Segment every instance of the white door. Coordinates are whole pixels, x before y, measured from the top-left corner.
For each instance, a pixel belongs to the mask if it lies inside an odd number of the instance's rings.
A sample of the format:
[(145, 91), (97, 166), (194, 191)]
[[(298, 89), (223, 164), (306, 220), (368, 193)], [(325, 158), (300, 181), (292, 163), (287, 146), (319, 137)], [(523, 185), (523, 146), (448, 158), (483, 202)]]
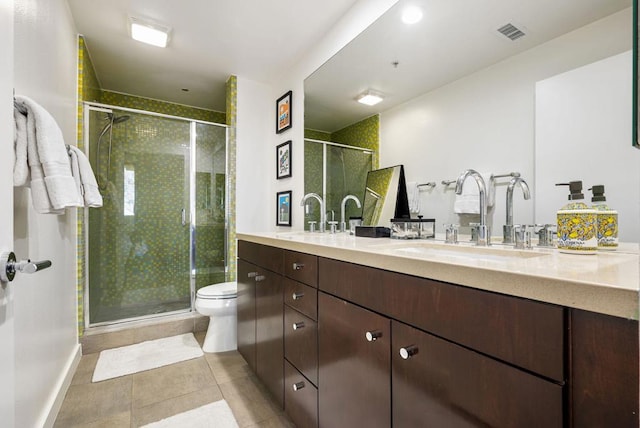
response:
[[(13, 181), (12, 177), (13, 161), (13, 53), (13, 22), (14, 0), (0, 0), (0, 49), (2, 56), (0, 63), (0, 252), (13, 250)], [(1, 284), (0, 290), (0, 423), (4, 427), (13, 428), (15, 424), (15, 389), (14, 385), (15, 357), (13, 302), (13, 293), (12, 284)]]

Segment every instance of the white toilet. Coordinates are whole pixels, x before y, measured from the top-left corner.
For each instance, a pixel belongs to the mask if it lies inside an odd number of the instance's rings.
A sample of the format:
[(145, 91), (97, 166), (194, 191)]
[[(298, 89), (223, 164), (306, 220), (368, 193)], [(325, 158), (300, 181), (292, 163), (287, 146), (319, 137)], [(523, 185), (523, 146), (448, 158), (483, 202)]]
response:
[(197, 292), (195, 307), (199, 314), (210, 317), (208, 328), (202, 349), (206, 353), (223, 352), (237, 349), (237, 282), (226, 282), (211, 285), (200, 288)]

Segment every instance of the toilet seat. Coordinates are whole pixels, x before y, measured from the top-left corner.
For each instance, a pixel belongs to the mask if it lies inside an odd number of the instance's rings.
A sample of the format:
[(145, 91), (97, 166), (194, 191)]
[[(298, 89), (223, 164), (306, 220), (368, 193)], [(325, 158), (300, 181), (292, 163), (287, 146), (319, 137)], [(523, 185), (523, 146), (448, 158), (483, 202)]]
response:
[(210, 300), (218, 300), (233, 299), (237, 297), (237, 282), (226, 282), (224, 283), (214, 284), (200, 288), (197, 292), (197, 298), (201, 299)]

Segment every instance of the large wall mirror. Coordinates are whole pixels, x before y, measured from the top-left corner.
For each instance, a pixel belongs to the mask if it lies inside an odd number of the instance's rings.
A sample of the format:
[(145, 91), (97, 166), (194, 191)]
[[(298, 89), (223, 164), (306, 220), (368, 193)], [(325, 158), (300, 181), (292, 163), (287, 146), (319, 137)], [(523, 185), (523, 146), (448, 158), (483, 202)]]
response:
[[(452, 181), (467, 168), (500, 176), (518, 171), (532, 190), (532, 200), (524, 200), (522, 193), (514, 194), (514, 221), (521, 224), (555, 223), (555, 212), (567, 202), (567, 194), (554, 183), (583, 179), (587, 204), (591, 199), (590, 186), (604, 184), (608, 203), (620, 212), (620, 238), (624, 241), (640, 241), (640, 171), (637, 151), (631, 146), (633, 127), (632, 90), (633, 0), (443, 0), (400, 0), (392, 8), (305, 80), (305, 127), (330, 133), (379, 113), (380, 144), (379, 167), (404, 164), (407, 186), (435, 181), (436, 187), (421, 187), (419, 194), (420, 215), (435, 219), (438, 233), (444, 223), (460, 223), (463, 227), (478, 219), (452, 212), (456, 196), (452, 185), (441, 184)], [(507, 178), (496, 180), (495, 198), (487, 216), (495, 236), (505, 223)], [(410, 26), (401, 22), (406, 6), (417, 6), (422, 12), (422, 20)], [(377, 106), (357, 104), (357, 96), (369, 90), (384, 98)]]

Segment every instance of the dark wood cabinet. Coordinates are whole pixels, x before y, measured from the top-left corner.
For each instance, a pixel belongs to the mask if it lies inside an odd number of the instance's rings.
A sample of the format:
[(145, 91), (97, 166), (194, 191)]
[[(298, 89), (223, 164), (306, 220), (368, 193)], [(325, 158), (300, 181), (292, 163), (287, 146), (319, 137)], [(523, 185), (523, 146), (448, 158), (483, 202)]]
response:
[(283, 392), (283, 309), (282, 276), (270, 271), (262, 270), (256, 278), (256, 373), (279, 404), (283, 406), (284, 399)]
[(318, 353), (319, 372), (318, 383), (319, 428), (349, 427), (386, 428), (391, 427), (390, 342), (390, 320), (375, 313), (324, 293), (318, 293)]
[(563, 427), (563, 393), (562, 386), (526, 372), (519, 369), (393, 320), (392, 325), (392, 367), (393, 427), (477, 427), (481, 426), (530, 428), (547, 427)]
[(639, 427), (639, 354), (638, 321), (619, 318), (576, 309), (570, 309), (570, 344), (571, 348), (570, 367), (571, 427), (598, 427), (635, 428)]
[(238, 349), (299, 428), (380, 427), (412, 428), (417, 427), (638, 427), (639, 377), (638, 322), (476, 289), (262, 245), (240, 242), (238, 269)]
[(237, 348), (252, 370), (256, 371), (256, 286), (255, 277), (258, 272), (258, 267), (239, 258), (237, 265)]
[(282, 288), (284, 252), (282, 249), (247, 242), (239, 240), (238, 251), (238, 267), (237, 332), (238, 350), (282, 408), (284, 401), (284, 391), (283, 386), (284, 376), (283, 295)]

